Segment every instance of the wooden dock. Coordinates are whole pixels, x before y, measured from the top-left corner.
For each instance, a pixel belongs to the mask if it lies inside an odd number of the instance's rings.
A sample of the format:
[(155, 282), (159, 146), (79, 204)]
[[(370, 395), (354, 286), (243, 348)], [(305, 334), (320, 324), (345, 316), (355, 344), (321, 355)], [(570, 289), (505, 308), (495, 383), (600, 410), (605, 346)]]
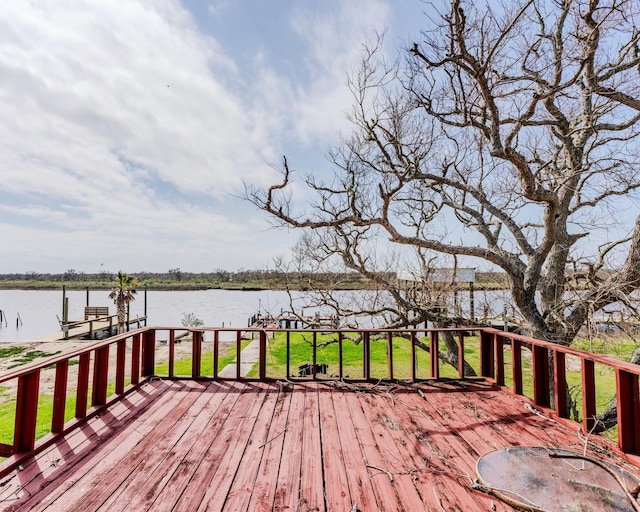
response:
[[(117, 315), (109, 315), (109, 316), (79, 321), (72, 321), (62, 325), (62, 329), (57, 332), (35, 338), (29, 341), (38, 342), (48, 342), (61, 341), (71, 339), (96, 339), (96, 333), (117, 329)], [(146, 315), (129, 320), (129, 329), (146, 326)]]

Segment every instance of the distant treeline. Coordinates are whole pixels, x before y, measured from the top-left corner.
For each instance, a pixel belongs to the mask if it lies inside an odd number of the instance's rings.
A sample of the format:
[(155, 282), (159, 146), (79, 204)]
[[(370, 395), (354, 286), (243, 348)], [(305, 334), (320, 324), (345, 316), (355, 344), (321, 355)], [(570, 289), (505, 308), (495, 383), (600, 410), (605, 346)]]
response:
[[(234, 272), (219, 270), (207, 273), (191, 273), (175, 268), (162, 273), (144, 272), (133, 272), (128, 274), (135, 276), (140, 286), (146, 286), (151, 289), (225, 289), (248, 290), (275, 289), (309, 289), (322, 284), (340, 289), (365, 289), (371, 287), (371, 281), (355, 273), (297, 274), (266, 270), (241, 270)], [(117, 272), (88, 273), (72, 269), (60, 274), (29, 272), (22, 274), (0, 274), (0, 289), (36, 289), (59, 288), (64, 284), (69, 288), (110, 288), (114, 282)]]
[[(374, 286), (373, 281), (354, 272), (336, 273), (316, 273), (312, 274), (288, 273), (272, 270), (241, 270), (232, 272), (220, 269), (206, 273), (185, 272), (178, 268), (174, 268), (162, 273), (143, 272), (129, 273), (137, 278), (140, 287), (146, 286), (150, 289), (223, 289), (238, 290), (293, 289), (304, 290), (318, 288), (345, 290), (369, 289)], [(64, 285), (70, 289), (77, 289), (89, 287), (95, 289), (108, 289), (112, 287), (116, 276), (116, 272), (89, 273), (69, 268), (65, 273), (58, 274), (31, 272), (20, 274), (0, 274), (0, 289), (57, 289)], [(476, 273), (476, 284), (478, 288), (503, 288), (505, 282), (503, 273)], [(395, 279), (395, 273), (382, 273), (378, 275), (388, 281)]]

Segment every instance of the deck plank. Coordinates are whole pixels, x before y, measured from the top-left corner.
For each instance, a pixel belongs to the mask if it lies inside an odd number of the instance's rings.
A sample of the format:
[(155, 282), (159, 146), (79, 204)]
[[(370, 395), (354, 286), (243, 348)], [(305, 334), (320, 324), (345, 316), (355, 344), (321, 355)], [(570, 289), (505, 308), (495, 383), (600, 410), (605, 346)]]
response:
[(351, 502), (361, 511), (378, 510), (376, 499), (369, 473), (365, 465), (365, 459), (348, 406), (344, 392), (333, 390), (332, 397), (337, 430), (341, 445), (346, 475), (345, 481), (348, 485)]
[(276, 488), (278, 479), (274, 477), (279, 474), (285, 436), (288, 427), (291, 399), (294, 394), (288, 384), (279, 384), (280, 388), (268, 434), (268, 438), (264, 443), (264, 451), (261, 459), (256, 482), (246, 511), (270, 510), (275, 500)]
[(273, 510), (277, 512), (288, 511), (297, 511), (299, 507), (299, 484), (301, 472), (303, 429), (303, 421), (305, 402), (305, 388), (296, 385), (292, 394), (289, 410), (289, 417), (283, 443), (282, 454), (274, 499)]
[(318, 383), (311, 383), (306, 387), (303, 426), (302, 459), (300, 485), (300, 510), (305, 510), (322, 512), (326, 510), (324, 497), (323, 466), (324, 461), (320, 433)]

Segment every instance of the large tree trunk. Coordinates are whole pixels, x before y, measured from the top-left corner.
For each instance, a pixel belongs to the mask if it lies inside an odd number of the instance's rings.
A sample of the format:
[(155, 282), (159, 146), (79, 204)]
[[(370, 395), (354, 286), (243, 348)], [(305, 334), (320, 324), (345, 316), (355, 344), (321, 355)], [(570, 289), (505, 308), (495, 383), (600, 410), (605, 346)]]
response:
[[(616, 396), (615, 396), (607, 409), (600, 414), (596, 416), (595, 421), (596, 419), (592, 432), (597, 434), (605, 431), (617, 424), (617, 405)], [(635, 349), (629, 361), (634, 364), (640, 364), (640, 349)]]

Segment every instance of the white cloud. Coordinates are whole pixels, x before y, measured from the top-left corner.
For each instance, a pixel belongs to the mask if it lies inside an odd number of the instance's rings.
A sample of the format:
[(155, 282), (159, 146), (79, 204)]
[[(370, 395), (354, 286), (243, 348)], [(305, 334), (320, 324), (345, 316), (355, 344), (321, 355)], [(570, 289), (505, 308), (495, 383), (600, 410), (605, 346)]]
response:
[[(362, 41), (371, 35), (373, 28), (382, 28), (388, 9), (379, 1), (331, 2), (330, 7), (297, 4), (288, 28), (296, 34), (302, 57), (290, 66), (299, 73), (285, 76), (273, 64), (278, 57), (257, 40), (254, 62), (241, 61), (210, 34), (204, 34), (177, 0), (45, 0), (37, 2), (5, 2), (0, 13), (0, 136), (0, 231), (10, 247), (0, 259), (0, 267), (7, 271), (79, 269), (93, 261), (111, 260), (110, 270), (162, 270), (180, 265), (183, 269), (260, 267), (272, 251), (280, 251), (295, 236), (265, 231), (268, 223), (251, 205), (231, 203), (228, 193), (241, 194), (242, 179), (263, 185), (275, 179), (268, 163), (275, 163), (292, 147), (314, 147), (317, 155), (336, 138), (336, 130), (345, 126), (345, 114), (352, 100), (345, 86), (346, 72), (359, 62)], [(209, 14), (220, 19), (233, 5), (224, 0), (207, 4)], [(263, 244), (260, 251), (251, 251), (255, 239)]]

